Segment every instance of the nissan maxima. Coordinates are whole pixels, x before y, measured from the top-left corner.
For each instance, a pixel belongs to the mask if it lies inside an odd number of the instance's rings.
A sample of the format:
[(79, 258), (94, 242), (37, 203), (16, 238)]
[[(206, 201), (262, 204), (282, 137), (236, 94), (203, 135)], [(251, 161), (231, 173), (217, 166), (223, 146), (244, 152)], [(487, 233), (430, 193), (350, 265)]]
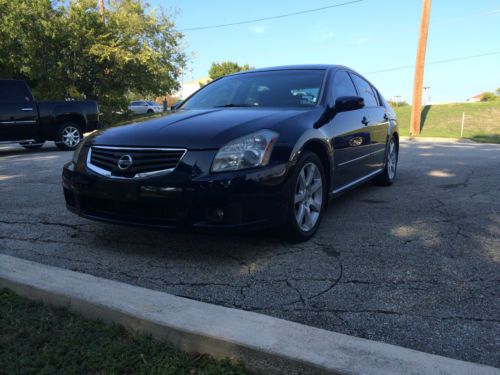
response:
[(83, 217), (104, 222), (166, 228), (197, 228), (207, 230), (249, 230), (271, 227), (279, 228), (292, 241), (305, 241), (315, 234), (331, 198), (370, 180), (379, 185), (390, 185), (395, 181), (399, 147), (398, 124), (394, 113), (378, 90), (363, 76), (346, 67), (330, 65), (308, 65), (269, 68), (237, 73), (213, 81), (196, 92), (169, 115), (148, 121), (98, 131), (86, 138), (78, 147), (71, 161), (63, 167), (63, 185), (67, 209)]

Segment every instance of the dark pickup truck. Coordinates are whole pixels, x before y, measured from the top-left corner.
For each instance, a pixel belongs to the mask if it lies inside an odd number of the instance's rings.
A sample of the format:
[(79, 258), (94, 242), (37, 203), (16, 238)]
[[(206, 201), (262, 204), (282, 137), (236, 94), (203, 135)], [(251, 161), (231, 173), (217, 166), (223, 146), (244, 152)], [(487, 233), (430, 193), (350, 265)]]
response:
[(91, 131), (100, 127), (98, 106), (95, 101), (53, 101), (35, 102), (29, 86), (23, 80), (0, 79), (0, 143), (9, 142), (19, 143), (26, 148), (39, 148), (47, 141), (54, 141), (57, 147), (62, 150), (74, 150), (83, 138), (83, 133)]

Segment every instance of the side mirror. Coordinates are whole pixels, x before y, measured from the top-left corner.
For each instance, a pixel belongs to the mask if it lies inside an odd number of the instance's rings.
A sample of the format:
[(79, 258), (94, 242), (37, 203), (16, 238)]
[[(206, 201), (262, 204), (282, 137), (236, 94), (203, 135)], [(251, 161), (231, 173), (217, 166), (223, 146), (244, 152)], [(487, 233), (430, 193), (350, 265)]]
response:
[(343, 96), (336, 99), (334, 109), (336, 113), (342, 112), (351, 111), (363, 108), (365, 106), (363, 98), (358, 96)]
[(171, 110), (176, 110), (182, 105), (183, 101), (181, 100), (178, 101), (174, 104), (171, 106)]
[(353, 96), (343, 96), (338, 98), (337, 98), (333, 107), (327, 106), (325, 110), (321, 116), (314, 125), (315, 128), (319, 128), (328, 123), (339, 113), (349, 111), (351, 111), (363, 108), (365, 106), (363, 97)]

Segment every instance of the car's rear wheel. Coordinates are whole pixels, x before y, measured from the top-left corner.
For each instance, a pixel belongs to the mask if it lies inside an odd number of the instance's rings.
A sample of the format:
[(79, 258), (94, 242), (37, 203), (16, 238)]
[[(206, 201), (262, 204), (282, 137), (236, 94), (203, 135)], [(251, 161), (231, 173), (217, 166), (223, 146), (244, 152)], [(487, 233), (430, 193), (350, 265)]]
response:
[(393, 136), (390, 141), (389, 146), (385, 167), (383, 172), (379, 175), (373, 179), (373, 184), (381, 186), (388, 186), (392, 185), (396, 178), (397, 167), (398, 159), (398, 144), (396, 138)]
[(38, 149), (40, 148), (44, 145), (45, 141), (43, 140), (34, 140), (36, 141), (25, 142), (21, 142), (20, 144), (23, 148), (28, 149)]
[(301, 242), (310, 239), (316, 232), (320, 224), (326, 203), (326, 181), (322, 163), (318, 156), (314, 153), (307, 151), (306, 150), (298, 162), (292, 177), (292, 188), (289, 195), (289, 213), (287, 223), (284, 229), (284, 233), (287, 239), (296, 242)]
[(58, 131), (55, 143), (58, 148), (62, 150), (74, 150), (77, 146), (82, 140), (83, 136), (82, 132), (80, 128), (77, 124), (68, 122), (61, 125)]

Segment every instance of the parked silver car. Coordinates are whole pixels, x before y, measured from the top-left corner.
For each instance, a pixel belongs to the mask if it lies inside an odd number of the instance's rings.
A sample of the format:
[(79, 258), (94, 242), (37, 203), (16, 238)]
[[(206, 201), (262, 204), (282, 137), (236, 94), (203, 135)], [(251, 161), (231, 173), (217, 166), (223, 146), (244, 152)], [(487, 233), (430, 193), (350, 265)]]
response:
[(153, 113), (158, 113), (163, 112), (163, 106), (157, 103), (150, 101), (142, 100), (138, 100), (140, 101), (134, 101), (129, 104), (128, 109), (130, 111), (136, 114)]

